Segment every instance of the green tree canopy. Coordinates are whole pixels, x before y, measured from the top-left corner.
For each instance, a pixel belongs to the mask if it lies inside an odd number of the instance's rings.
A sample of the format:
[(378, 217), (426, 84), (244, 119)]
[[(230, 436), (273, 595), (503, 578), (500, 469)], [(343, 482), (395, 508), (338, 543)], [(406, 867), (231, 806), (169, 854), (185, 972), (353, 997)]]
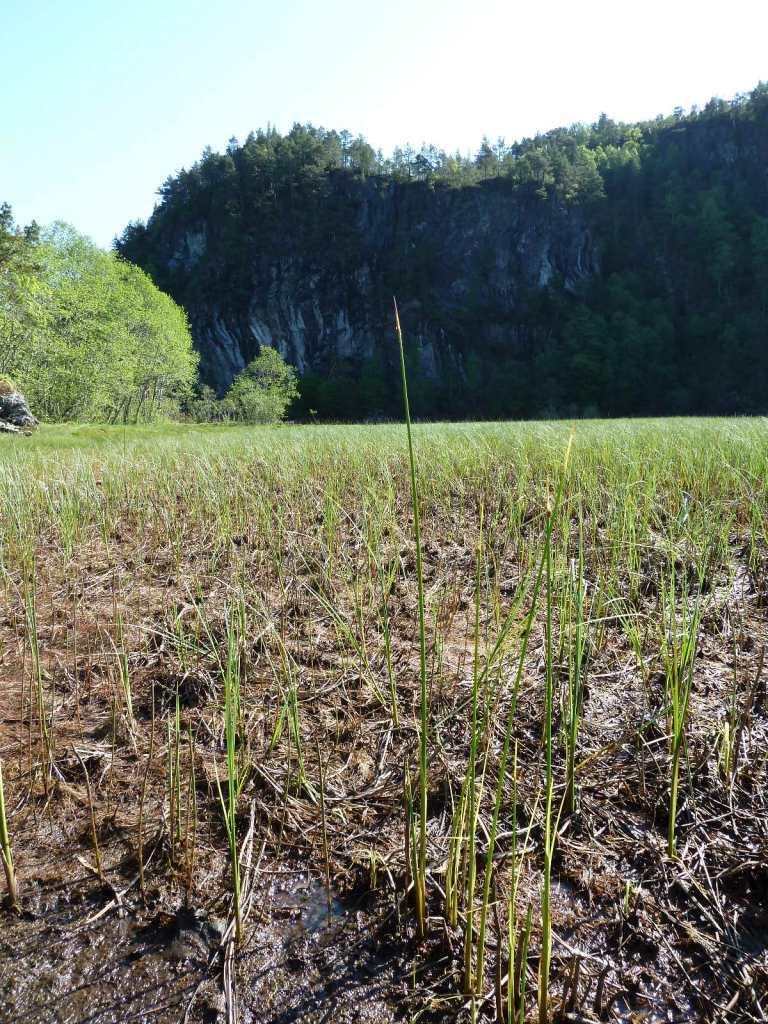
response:
[(282, 421), (289, 406), (299, 395), (295, 368), (286, 363), (276, 348), (263, 347), (260, 353), (235, 379), (223, 402), (229, 414), (239, 421), (249, 423), (268, 423)]
[(20, 231), (13, 224), (9, 209), (5, 206), (0, 221), (0, 373), (12, 377), (42, 419), (129, 420), (149, 419), (176, 409), (195, 379), (197, 360), (184, 311), (154, 285), (143, 271), (112, 253), (102, 251), (68, 225), (57, 224), (40, 234), (35, 230)]

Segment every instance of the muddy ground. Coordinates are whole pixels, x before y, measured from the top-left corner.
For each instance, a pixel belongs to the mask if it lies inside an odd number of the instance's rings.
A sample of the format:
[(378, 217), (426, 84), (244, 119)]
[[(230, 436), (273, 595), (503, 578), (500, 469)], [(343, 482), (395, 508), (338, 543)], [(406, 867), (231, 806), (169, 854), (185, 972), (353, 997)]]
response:
[[(223, 763), (220, 684), (211, 652), (180, 658), (179, 623), (192, 630), (197, 608), (188, 581), (197, 572), (193, 551), (183, 564), (126, 540), (39, 565), (36, 583), (41, 672), (55, 737), (49, 764), (41, 758), (29, 631), (21, 590), (9, 590), (0, 618), (0, 736), (21, 911), (4, 910), (0, 932), (0, 1021), (36, 1024), (88, 1024), (241, 1020), (263, 1024), (470, 1020), (469, 1002), (461, 992), (461, 934), (445, 924), (440, 896), (452, 798), (461, 784), (471, 674), (473, 545), (426, 543), (425, 578), (459, 580), (444, 610), (440, 663), (431, 694), (435, 723), (429, 800), (430, 918), (427, 938), (419, 943), (404, 883), (402, 798), (404, 765), (416, 751), (415, 708), (414, 591), (404, 550), (404, 574), (392, 597), (393, 654), (404, 721), (396, 728), (325, 610), (302, 584), (303, 562), (290, 587), (260, 589), (259, 604), (276, 624), (296, 672), (307, 785), (298, 784), (288, 728), (274, 739), (285, 695), (275, 683), (276, 654), (255, 619), (244, 641), (243, 701), (252, 766), (240, 800), (239, 834), (250, 850), (245, 875), (250, 896), (244, 941), (236, 950), (222, 938), (230, 918), (228, 853), (216, 794), (216, 766)], [(652, 650), (644, 681), (626, 639), (612, 622), (591, 662), (585, 703), (579, 812), (562, 821), (554, 866), (553, 997), (562, 1020), (758, 1022), (768, 1013), (768, 823), (765, 756), (768, 716), (763, 665), (768, 623), (760, 572), (743, 564), (713, 578), (698, 649), (677, 861), (666, 856), (666, 748), (662, 724), (647, 703), (662, 685)], [(528, 990), (535, 995), (542, 826), (540, 815), (542, 624), (534, 628), (515, 729), (521, 766), (517, 822), (532, 838), (517, 904), (534, 908)], [(752, 700), (740, 743), (740, 768), (727, 787), (719, 773), (716, 735), (736, 674)], [(182, 824), (172, 845), (167, 781), (168, 733), (180, 694)], [(223, 609), (230, 589), (222, 563), (213, 575), (198, 577), (215, 642), (223, 644)], [(117, 620), (122, 621), (133, 689), (134, 721), (128, 722), (118, 686)], [(480, 1019), (494, 1019), (498, 936), (494, 922), (489, 939), (488, 982), (474, 1009)], [(502, 829), (495, 856), (502, 903), (510, 833)], [(325, 773), (327, 859), (318, 792), (318, 751)], [(140, 894), (137, 848), (143, 849), (145, 887)], [(95, 844), (103, 864), (104, 884), (96, 875)]]

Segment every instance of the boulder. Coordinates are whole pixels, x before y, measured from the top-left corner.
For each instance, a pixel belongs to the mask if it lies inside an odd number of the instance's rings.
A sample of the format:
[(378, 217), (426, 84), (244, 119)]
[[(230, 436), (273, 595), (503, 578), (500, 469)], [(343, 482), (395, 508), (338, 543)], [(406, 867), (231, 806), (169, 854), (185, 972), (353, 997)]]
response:
[(11, 432), (19, 431), (24, 432), (36, 426), (38, 422), (31, 412), (24, 396), (16, 391), (7, 393), (0, 393), (0, 426), (4, 425), (4, 429), (13, 428)]

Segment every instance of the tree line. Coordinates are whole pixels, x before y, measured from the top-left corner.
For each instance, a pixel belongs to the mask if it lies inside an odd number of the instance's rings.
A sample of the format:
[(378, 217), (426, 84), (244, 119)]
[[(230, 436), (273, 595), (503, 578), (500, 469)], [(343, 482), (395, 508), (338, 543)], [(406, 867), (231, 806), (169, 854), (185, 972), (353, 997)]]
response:
[[(411, 351), (415, 413), (423, 417), (501, 417), (764, 412), (768, 405), (768, 193), (764, 181), (768, 157), (768, 84), (730, 101), (714, 100), (700, 108), (630, 125), (602, 116), (592, 125), (578, 124), (514, 143), (484, 141), (474, 155), (449, 154), (435, 146), (402, 147), (385, 157), (360, 136), (298, 124), (283, 135), (271, 127), (230, 143), (223, 154), (207, 149), (195, 165), (166, 180), (150, 222), (130, 224), (117, 244), (118, 251), (143, 267), (179, 301), (247, 309), (253, 286), (252, 267), (300, 245), (321, 270), (334, 266), (340, 281), (355, 268), (359, 241), (354, 228), (359, 182), (384, 189), (392, 182), (425, 198), (444, 189), (509, 190), (525, 203), (578, 207), (599, 252), (599, 271), (577, 288), (555, 276), (545, 287), (521, 294), (515, 313), (496, 318), (523, 340), (512, 346), (477, 340), (497, 312), (471, 300), (447, 323), (444, 311), (429, 302), (432, 269), (428, 260), (402, 259), (398, 266), (398, 295), (419, 297), (425, 318), (449, 334), (461, 358), (454, 372), (430, 379)], [(349, 419), (398, 415), (393, 368), (378, 351), (369, 359), (338, 359), (330, 369), (305, 373), (294, 416)], [(178, 229), (202, 223), (209, 227), (208, 249), (192, 267), (170, 264), (166, 258), (167, 239)]]
[(59, 223), (42, 230), (35, 222), (23, 228), (15, 224), (11, 207), (7, 203), (0, 205), (0, 378), (23, 391), (38, 418), (54, 421), (142, 422), (185, 415), (196, 420), (263, 422), (279, 421), (297, 394), (295, 373), (274, 350), (264, 350), (236, 379), (228, 394), (221, 400), (197, 381), (198, 360), (184, 310), (155, 286), (145, 271), (114, 253), (101, 250), (69, 226)]

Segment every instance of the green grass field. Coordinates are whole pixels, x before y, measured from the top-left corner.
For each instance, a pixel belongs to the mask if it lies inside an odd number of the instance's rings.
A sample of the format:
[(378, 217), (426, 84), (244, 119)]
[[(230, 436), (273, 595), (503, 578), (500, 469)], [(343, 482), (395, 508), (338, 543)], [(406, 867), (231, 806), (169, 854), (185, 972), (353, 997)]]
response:
[[(353, 1020), (364, 1003), (370, 1020), (758, 1020), (768, 1002), (766, 760), (768, 702), (763, 671), (768, 593), (768, 421), (733, 419), (415, 425), (413, 430), (421, 544), (415, 545), (410, 472), (404, 426), (153, 427), (43, 426), (32, 438), (0, 437), (0, 746), (7, 826), (5, 862), (23, 908), (45, 893), (52, 914), (74, 890), (103, 910), (94, 929), (121, 912), (147, 929), (182, 905), (232, 923), (199, 983), (221, 983), (230, 1020), (237, 995), (244, 1020)], [(276, 881), (295, 871), (315, 880), (330, 913), (312, 934), (286, 936)], [(45, 1020), (42, 969), (28, 938), (38, 925), (17, 917), (13, 932), (27, 981), (4, 993), (18, 1019)], [(205, 1006), (160, 971), (151, 995), (136, 995), (133, 1010), (155, 1020), (205, 1020)], [(51, 955), (61, 1019), (75, 1009), (78, 978)], [(110, 1020), (108, 998), (97, 986), (91, 994), (94, 1022)], [(310, 995), (332, 1015), (312, 1017)], [(422, 660), (419, 572), (424, 583)]]

